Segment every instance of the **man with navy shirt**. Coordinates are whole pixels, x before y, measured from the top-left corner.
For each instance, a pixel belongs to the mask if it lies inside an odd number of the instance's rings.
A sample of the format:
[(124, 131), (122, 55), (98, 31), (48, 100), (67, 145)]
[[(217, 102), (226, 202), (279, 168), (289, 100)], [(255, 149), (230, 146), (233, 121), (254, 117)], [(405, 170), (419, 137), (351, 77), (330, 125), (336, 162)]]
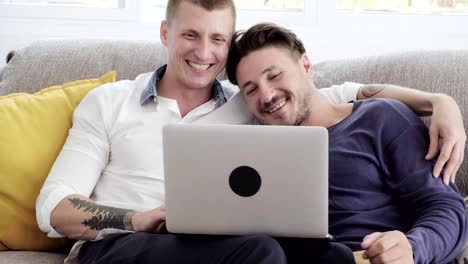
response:
[(427, 129), (419, 117), (401, 102), (390, 99), (372, 99), (346, 104), (335, 104), (321, 96), (313, 82), (313, 67), (306, 54), (303, 44), (291, 31), (272, 24), (258, 24), (244, 32), (239, 32), (234, 36), (226, 66), (229, 80), (238, 86), (249, 109), (262, 123), (272, 125), (322, 126), (328, 129), (329, 137), (329, 231), (337, 241), (345, 244), (355, 251), (364, 250), (363, 256), (374, 263), (448, 263), (457, 256), (467, 237), (467, 219), (463, 200), (453, 182), (448, 187), (439, 179), (430, 177), (434, 162), (425, 159), (425, 152), (429, 144)]

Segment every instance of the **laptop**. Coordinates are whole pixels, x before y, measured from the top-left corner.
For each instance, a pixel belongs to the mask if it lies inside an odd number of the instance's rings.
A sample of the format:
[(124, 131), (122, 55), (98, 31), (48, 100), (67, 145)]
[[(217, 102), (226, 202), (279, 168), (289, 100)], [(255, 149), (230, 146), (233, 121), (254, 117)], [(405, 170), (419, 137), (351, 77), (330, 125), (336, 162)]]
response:
[(172, 233), (225, 235), (256, 235), (260, 234), (278, 237), (324, 238), (328, 235), (328, 131), (322, 127), (305, 127), (283, 126), (171, 124), (163, 127), (163, 148), (165, 183), (166, 228)]

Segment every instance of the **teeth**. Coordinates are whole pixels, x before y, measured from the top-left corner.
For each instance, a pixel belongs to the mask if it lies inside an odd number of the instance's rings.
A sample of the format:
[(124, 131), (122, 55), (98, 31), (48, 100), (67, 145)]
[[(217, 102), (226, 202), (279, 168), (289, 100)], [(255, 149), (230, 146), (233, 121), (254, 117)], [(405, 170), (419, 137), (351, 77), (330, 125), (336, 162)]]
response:
[(282, 99), (281, 101), (271, 108), (272, 109), (267, 110), (267, 112), (271, 114), (272, 113), (276, 111), (282, 107), (286, 103), (286, 99)]
[(198, 70), (199, 70), (203, 71), (208, 69), (210, 65), (211, 64), (200, 64), (192, 62), (188, 62), (189, 65), (194, 68)]

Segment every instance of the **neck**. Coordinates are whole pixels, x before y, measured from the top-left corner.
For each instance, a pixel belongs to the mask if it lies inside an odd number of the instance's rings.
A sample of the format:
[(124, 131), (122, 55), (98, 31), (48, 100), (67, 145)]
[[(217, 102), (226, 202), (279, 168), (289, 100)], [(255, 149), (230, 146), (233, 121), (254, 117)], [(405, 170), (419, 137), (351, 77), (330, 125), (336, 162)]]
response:
[(303, 126), (320, 126), (328, 128), (340, 122), (344, 119), (351, 114), (353, 105), (351, 104), (336, 104), (323, 97), (318, 93), (315, 93), (312, 97), (310, 101), (311, 103), (309, 107), (310, 111), (309, 117), (303, 120), (300, 125)]
[(157, 92), (158, 96), (176, 100), (178, 104), (180, 113), (182, 117), (184, 116), (194, 109), (203, 104), (211, 100), (213, 91), (212, 90), (212, 83), (206, 87), (199, 87), (195, 88), (186, 86), (175, 78), (173, 78), (169, 72), (166, 72), (161, 80), (159, 80), (157, 84), (158, 90)]

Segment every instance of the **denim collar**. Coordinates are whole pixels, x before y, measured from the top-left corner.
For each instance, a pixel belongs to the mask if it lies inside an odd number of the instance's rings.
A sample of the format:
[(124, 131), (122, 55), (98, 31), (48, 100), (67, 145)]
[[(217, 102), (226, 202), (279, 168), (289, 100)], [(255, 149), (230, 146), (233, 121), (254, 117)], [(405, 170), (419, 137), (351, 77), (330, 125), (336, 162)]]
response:
[[(161, 79), (164, 75), (167, 67), (167, 65), (163, 65), (154, 72), (149, 81), (149, 82), (143, 91), (140, 98), (140, 104), (143, 105), (149, 101), (153, 99), (156, 104), (158, 103), (157, 98), (157, 81)], [(218, 80), (215, 80), (212, 87), (213, 91), (212, 97), (216, 104), (216, 108), (220, 106), (227, 102), (222, 86)]]

